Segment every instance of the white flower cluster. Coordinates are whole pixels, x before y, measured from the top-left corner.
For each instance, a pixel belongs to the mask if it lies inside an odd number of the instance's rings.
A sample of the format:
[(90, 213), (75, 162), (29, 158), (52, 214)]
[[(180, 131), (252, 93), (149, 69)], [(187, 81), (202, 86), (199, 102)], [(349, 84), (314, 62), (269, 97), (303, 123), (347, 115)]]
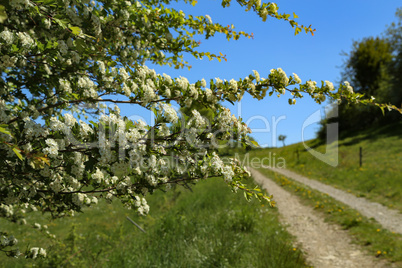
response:
[(232, 181), (233, 175), (234, 177), (234, 172), (232, 167), (228, 165), (227, 165), (223, 168), (222, 173), (223, 176), (225, 181), (228, 182)]
[[(239, 135), (245, 135), (249, 133), (251, 133), (251, 131), (247, 126), (247, 125), (240, 121), (233, 115), (231, 113), (229, 109), (225, 108), (223, 108), (223, 110), (219, 113), (217, 121), (220, 132), (227, 132), (237, 130)], [(229, 136), (228, 132), (224, 137), (224, 138), (228, 138)]]
[(205, 91), (206, 100), (209, 102), (213, 102), (214, 99), (216, 99), (214, 95), (213, 94), (212, 90), (208, 88), (206, 88)]
[(9, 217), (13, 215), (14, 213), (13, 206), (11, 205), (1, 204), (0, 207), (0, 215), (7, 217)]
[(42, 248), (36, 247), (34, 247), (30, 249), (30, 251), (32, 259), (36, 259), (37, 257), (41, 257), (45, 258), (47, 255), (46, 250)]
[(145, 198), (138, 197), (140, 196), (135, 196), (135, 202), (134, 204), (138, 211), (140, 215), (145, 215), (149, 213), (149, 204), (148, 206), (147, 202)]
[(26, 8), (30, 5), (29, 0), (10, 0), (10, 4), (13, 8), (20, 9)]
[(28, 33), (24, 32), (19, 32), (17, 35), (21, 43), (22, 47), (29, 48), (37, 44), (35, 42)]
[(47, 154), (52, 157), (56, 157), (58, 154), (58, 149), (59, 151), (58, 143), (53, 139), (49, 138), (45, 141), (48, 146), (49, 147), (44, 148), (43, 151), (46, 155)]
[(18, 59), (16, 58), (18, 57), (12, 56), (10, 57), (9, 55), (5, 55), (1, 57), (0, 66), (1, 68), (5, 68), (14, 67)]
[(64, 122), (66, 126), (70, 128), (74, 126), (77, 121), (76, 120), (73, 116), (73, 115), (69, 113), (65, 113), (67, 114), (64, 114)]
[(24, 118), (25, 123), (24, 126), (25, 127), (24, 131), (27, 139), (29, 139), (41, 137), (46, 137), (49, 133), (49, 132), (46, 128), (35, 122), (30, 119), (31, 118), (25, 117), (27, 118)]
[(161, 104), (163, 111), (164, 109), (164, 114), (169, 123), (177, 123), (178, 119), (179, 119), (177, 114), (174, 108), (167, 104)]
[(152, 81), (153, 80), (148, 79), (146, 84), (143, 85), (143, 97), (142, 99), (143, 105), (146, 105), (152, 101), (157, 100), (158, 98), (158, 97), (155, 93), (155, 87)]
[(197, 110), (192, 110), (193, 120), (191, 121), (194, 121), (194, 124), (197, 129), (201, 129), (205, 127), (206, 126), (206, 122), (205, 120)]
[(230, 111), (228, 108), (224, 108), (223, 107), (222, 112), (219, 113), (218, 118), (218, 128), (222, 131), (229, 131), (231, 127), (232, 120), (232, 116)]
[(97, 203), (97, 199), (95, 198), (96, 199), (91, 198), (85, 194), (81, 193), (76, 193), (72, 195), (72, 201), (76, 206), (81, 207), (84, 205), (90, 206), (89, 205), (92, 203)]
[(78, 87), (84, 91), (84, 96), (86, 97), (90, 97), (96, 99), (98, 98), (98, 93), (97, 95), (96, 87), (93, 81), (87, 76), (80, 76), (77, 83)]
[(13, 246), (17, 244), (18, 244), (18, 240), (12, 235), (8, 236), (8, 237), (4, 235), (3, 234), (0, 238), (0, 245), (4, 247), (9, 246)]
[(81, 129), (81, 135), (84, 137), (89, 137), (87, 136), (94, 133), (94, 132), (92, 128), (87, 124), (81, 120), (79, 122)]
[(209, 15), (205, 15), (205, 19), (206, 17), (208, 21), (211, 25), (213, 23), (211, 17)]
[(334, 86), (333, 83), (327, 80), (325, 80), (325, 86), (329, 91), (333, 91), (334, 90)]
[(229, 82), (231, 87), (233, 91), (237, 92), (238, 86), (237, 81), (233, 79), (232, 78)]
[(60, 77), (59, 81), (60, 87), (59, 87), (63, 92), (70, 93), (72, 92), (71, 85), (69, 81), (65, 79), (61, 79)]
[(176, 81), (179, 87), (184, 91), (186, 91), (190, 84), (187, 78), (183, 77), (180, 76)]
[(207, 84), (205, 79), (203, 78), (201, 81), (201, 85), (202, 87), (206, 87)]
[(211, 161), (211, 166), (213, 170), (213, 172), (220, 174), (224, 168), (224, 164), (222, 160), (220, 158), (215, 152), (213, 152), (212, 157), (210, 163)]
[(317, 83), (316, 81), (310, 81), (312, 80), (306, 82), (306, 83), (308, 87), (307, 91), (311, 94), (312, 92), (313, 94), (316, 89)]
[(301, 84), (302, 82), (302, 81), (297, 74), (293, 73), (293, 77), (294, 81), (298, 84)]
[(98, 168), (96, 168), (96, 172), (92, 174), (92, 179), (96, 181), (96, 183), (101, 184), (104, 179), (104, 175), (102, 171)]
[(259, 73), (255, 70), (253, 70), (254, 76), (256, 81), (259, 82), (260, 81), (260, 77)]
[(3, 40), (6, 45), (10, 45), (13, 44), (14, 40), (14, 34), (11, 32), (6, 28), (0, 33), (0, 38)]
[(281, 69), (283, 68), (278, 68), (275, 70), (276, 69), (271, 69), (270, 72), (272, 74), (277, 74), (275, 75), (279, 76), (279, 80), (282, 86), (285, 87), (289, 84), (289, 79), (285, 72)]
[(344, 85), (346, 86), (346, 90), (351, 94), (355, 93), (353, 92), (353, 88), (348, 81), (344, 81)]

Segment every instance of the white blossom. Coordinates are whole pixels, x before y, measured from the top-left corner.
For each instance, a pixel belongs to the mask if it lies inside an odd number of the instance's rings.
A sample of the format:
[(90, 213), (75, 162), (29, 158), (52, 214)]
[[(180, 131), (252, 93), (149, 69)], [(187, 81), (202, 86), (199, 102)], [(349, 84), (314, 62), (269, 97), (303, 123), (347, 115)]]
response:
[(353, 92), (353, 88), (348, 81), (344, 81), (344, 85), (346, 86), (346, 90), (351, 94), (355, 93)]
[(4, 40), (7, 45), (11, 45), (14, 41), (14, 34), (8, 30), (6, 29), (4, 30), (0, 33), (0, 38)]
[(211, 17), (209, 15), (205, 15), (205, 16), (211, 25), (213, 23)]
[(33, 46), (34, 45), (34, 41), (27, 33), (23, 32), (20, 32), (17, 34), (22, 46), (28, 48)]
[(177, 123), (178, 119), (178, 116), (175, 110), (170, 106), (166, 104), (164, 104), (162, 105), (164, 112), (164, 114), (167, 120), (171, 123)]
[(327, 80), (325, 80), (325, 84), (328, 89), (328, 90), (333, 91), (334, 90), (334, 86), (333, 83)]
[(313, 93), (315, 90), (317, 83), (316, 81), (310, 81), (312, 80), (306, 82), (306, 83), (308, 87), (308, 91), (309, 93)]
[(297, 74), (293, 73), (293, 77), (294, 81), (298, 84), (301, 84), (302, 82), (302, 81)]
[(254, 76), (256, 81), (259, 82), (260, 81), (260, 77), (259, 73), (255, 70), (253, 70)]
[(53, 139), (50, 138), (45, 140), (46, 143), (49, 147), (44, 148), (43, 151), (45, 154), (49, 154), (50, 156), (54, 157), (58, 155), (58, 146), (57, 142)]

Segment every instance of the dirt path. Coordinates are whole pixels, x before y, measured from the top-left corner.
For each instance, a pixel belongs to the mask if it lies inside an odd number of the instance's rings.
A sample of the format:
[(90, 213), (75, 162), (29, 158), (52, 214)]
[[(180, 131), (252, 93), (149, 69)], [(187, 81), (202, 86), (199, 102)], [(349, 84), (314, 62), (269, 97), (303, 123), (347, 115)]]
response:
[(378, 203), (372, 202), (364, 198), (354, 196), (354, 195), (335, 188), (331, 186), (307, 178), (291, 171), (284, 169), (273, 168), (269, 167), (269, 169), (277, 173), (279, 173), (304, 184), (323, 193), (327, 194), (333, 198), (345, 204), (358, 211), (363, 215), (369, 218), (373, 218), (382, 225), (385, 229), (402, 234), (402, 215), (399, 211), (388, 208)]
[(323, 218), (312, 208), (301, 204), (298, 197), (291, 194), (256, 170), (250, 168), (253, 178), (264, 188), (268, 190), (269, 194), (273, 194), (280, 213), (282, 222), (288, 225), (287, 229), (291, 234), (295, 236), (297, 241), (306, 253), (307, 260), (315, 267), (324, 267), (322, 268), (337, 267), (347, 268), (356, 267), (394, 267), (389, 264), (372, 256), (369, 256), (360, 251), (357, 245), (351, 243), (351, 238), (348, 236), (347, 231), (341, 230), (339, 226), (324, 222)]

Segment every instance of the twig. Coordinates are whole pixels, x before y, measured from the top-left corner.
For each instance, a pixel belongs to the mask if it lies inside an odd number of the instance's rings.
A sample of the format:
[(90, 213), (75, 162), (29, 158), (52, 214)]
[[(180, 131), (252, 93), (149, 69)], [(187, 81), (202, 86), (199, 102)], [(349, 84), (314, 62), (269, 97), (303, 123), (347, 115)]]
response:
[(127, 216), (126, 217), (127, 219), (138, 228), (143, 232), (146, 233), (144, 229), (143, 229), (136, 223), (130, 218)]

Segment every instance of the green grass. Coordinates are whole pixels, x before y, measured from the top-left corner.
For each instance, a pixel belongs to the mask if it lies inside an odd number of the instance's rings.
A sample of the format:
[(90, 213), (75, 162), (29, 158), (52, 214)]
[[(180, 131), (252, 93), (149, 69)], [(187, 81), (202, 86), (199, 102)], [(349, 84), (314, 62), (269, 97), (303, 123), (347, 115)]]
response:
[[(15, 226), (0, 220), (1, 227), (12, 228), (13, 234), (20, 238), (20, 248), (24, 249), (29, 241), (33, 245), (47, 248), (49, 257), (45, 260), (10, 259), (0, 254), (1, 267), (163, 267), (305, 267), (305, 260), (301, 251), (293, 246), (292, 238), (278, 221), (277, 209), (263, 206), (257, 201), (247, 202), (241, 193), (233, 194), (221, 179), (213, 179), (202, 181), (193, 187), (194, 192), (177, 188), (166, 193), (158, 192), (147, 198), (151, 208), (150, 216), (144, 217), (136, 216), (134, 212), (125, 210), (117, 202), (112, 204), (102, 203), (96, 208), (86, 209), (85, 213), (73, 217), (56, 220), (49, 224), (48, 230), (58, 236), (57, 242), (43, 237), (42, 233), (24, 225)], [(28, 219), (28, 223), (45, 222), (42, 215), (33, 215)], [(127, 215), (144, 228), (147, 233), (143, 233), (126, 219)]]
[(398, 265), (402, 265), (402, 235), (397, 234), (384, 229), (373, 219), (369, 219), (362, 215), (357, 211), (342, 203), (328, 196), (328, 195), (312, 189), (302, 184), (266, 169), (261, 168), (259, 171), (275, 181), (279, 185), (288, 191), (293, 193), (300, 197), (304, 204), (314, 207), (315, 210), (321, 212), (326, 221), (330, 221), (339, 225), (350, 233), (354, 238), (354, 242), (360, 245), (371, 255), (394, 262)]
[[(339, 140), (339, 165), (335, 167), (330, 166), (316, 158), (307, 151), (301, 143), (279, 148), (254, 150), (250, 152), (250, 157), (256, 156), (261, 157), (267, 156), (269, 153), (274, 154), (276, 158), (283, 157), (286, 162), (286, 168), (308, 177), (336, 187), (352, 193), (357, 196), (366, 198), (402, 212), (402, 121), (395, 124), (380, 128), (372, 129), (356, 133), (351, 133)], [(325, 145), (320, 144), (315, 140), (307, 142), (307, 145), (320, 152), (325, 152)], [(359, 166), (359, 147), (363, 147), (363, 163), (362, 167)]]

